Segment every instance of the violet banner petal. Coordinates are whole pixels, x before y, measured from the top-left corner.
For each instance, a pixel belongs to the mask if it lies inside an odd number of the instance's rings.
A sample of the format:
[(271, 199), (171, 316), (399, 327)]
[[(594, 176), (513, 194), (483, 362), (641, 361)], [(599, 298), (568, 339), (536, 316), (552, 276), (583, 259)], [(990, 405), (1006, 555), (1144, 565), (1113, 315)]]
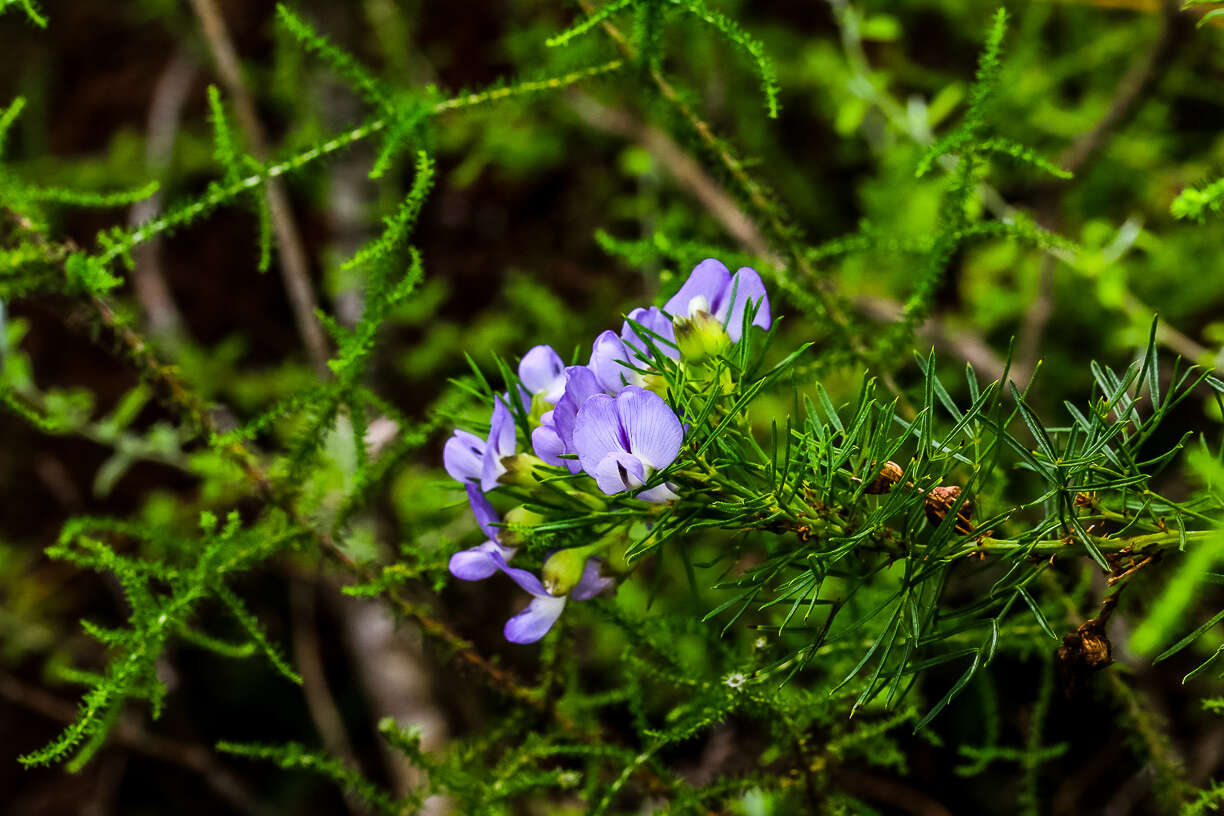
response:
[(445, 444), (443, 452), (444, 467), (449, 475), (456, 480), (464, 483), (481, 478), (482, 464), (485, 446), (485, 440), (464, 430), (455, 430), (454, 434)]
[(704, 260), (697, 265), (680, 289), (664, 306), (663, 310), (673, 317), (690, 317), (690, 304), (694, 298), (704, 297), (712, 314), (718, 308), (725, 289), (731, 278), (728, 268), (718, 260), (710, 258)]
[(734, 291), (734, 303), (725, 303), (716, 317), (721, 321), (725, 321), (725, 328), (732, 342), (737, 342), (741, 339), (744, 314), (749, 301), (760, 304), (751, 324), (767, 329), (771, 324), (769, 301), (763, 282), (756, 271), (746, 266), (737, 271), (726, 291), (728, 300)]
[(504, 635), (508, 641), (520, 644), (534, 643), (542, 638), (551, 628), (559, 618), (566, 603), (566, 597), (543, 596), (534, 598), (524, 610), (507, 621), (504, 628)]
[(638, 387), (627, 387), (616, 397), (616, 407), (625, 436), (628, 451), (653, 470), (659, 470), (669, 465), (676, 458), (683, 440), (683, 430), (680, 420), (663, 399), (654, 393)]
[(572, 454), (572, 439), (577, 413), (585, 401), (590, 397), (603, 392), (594, 373), (587, 366), (572, 366), (566, 369), (566, 379), (565, 394), (557, 404), (553, 412), (553, 422), (560, 437)]
[(645, 470), (639, 458), (623, 451), (613, 451), (606, 455), (593, 470), (587, 470), (604, 493), (610, 495), (633, 489), (642, 485), (645, 480)]
[(518, 375), (524, 386), (533, 394), (542, 394), (550, 404), (555, 404), (563, 395), (565, 384), (565, 366), (557, 352), (547, 345), (537, 345), (528, 351), (521, 360), (518, 367)]
[(609, 394), (616, 394), (634, 373), (624, 365), (629, 362), (629, 354), (622, 340), (611, 329), (599, 334), (593, 344), (589, 367), (593, 372), (602, 391)]
[(590, 474), (594, 474), (596, 467), (611, 452), (627, 452), (626, 443), (622, 434), (614, 398), (604, 394), (598, 394), (587, 398), (578, 412), (573, 433), (573, 452), (577, 454), (583, 470)]
[[(627, 349), (647, 359), (652, 358), (647, 339), (651, 342), (663, 353), (673, 359), (679, 359), (679, 351), (671, 345), (659, 339), (660, 336), (674, 345), (675, 341), (673, 324), (659, 308), (653, 306), (648, 309), (639, 307), (629, 313), (621, 331), (621, 338)], [(655, 337), (638, 330), (634, 325), (635, 323), (659, 336)], [(630, 360), (635, 363), (640, 361)]]

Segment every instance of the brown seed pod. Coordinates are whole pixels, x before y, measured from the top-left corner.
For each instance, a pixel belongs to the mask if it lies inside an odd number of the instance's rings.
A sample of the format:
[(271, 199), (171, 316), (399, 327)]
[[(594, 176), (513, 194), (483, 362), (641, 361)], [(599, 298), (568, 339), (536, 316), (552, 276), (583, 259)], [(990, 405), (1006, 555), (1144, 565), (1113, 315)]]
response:
[[(960, 499), (962, 491), (958, 485), (934, 487), (926, 496), (925, 505), (925, 511), (929, 522), (933, 525), (938, 526)], [(971, 500), (966, 500), (960, 507), (957, 514), (956, 530), (964, 535), (973, 531), (973, 526), (970, 520), (972, 516), (973, 506)]]
[(864, 493), (874, 495), (888, 493), (903, 477), (903, 470), (897, 463), (890, 460), (885, 463), (876, 477), (864, 489)]

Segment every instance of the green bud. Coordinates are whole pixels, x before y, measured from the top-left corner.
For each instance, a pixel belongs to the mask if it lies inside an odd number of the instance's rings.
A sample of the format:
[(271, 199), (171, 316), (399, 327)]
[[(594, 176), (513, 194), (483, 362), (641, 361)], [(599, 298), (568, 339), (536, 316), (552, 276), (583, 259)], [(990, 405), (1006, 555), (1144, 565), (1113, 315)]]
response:
[(501, 463), (506, 470), (498, 479), (499, 484), (516, 485), (529, 488), (535, 486), (539, 480), (534, 473), (535, 468), (545, 466), (544, 462), (535, 456), (527, 453), (519, 453), (512, 456), (502, 458)]
[(689, 362), (699, 362), (707, 357), (720, 355), (731, 346), (731, 341), (721, 323), (709, 312), (702, 310), (696, 310), (688, 317), (675, 318), (674, 325), (677, 345), (683, 358)]
[(600, 541), (594, 544), (561, 550), (551, 555), (542, 567), (542, 580), (545, 587), (551, 594), (559, 596), (567, 594), (581, 579), (588, 557), (604, 547), (604, 542)]
[(542, 523), (546, 520), (542, 515), (529, 510), (524, 506), (519, 506), (512, 509), (504, 515), (502, 521), (505, 526), (501, 527), (500, 538), (500, 543), (505, 546), (518, 548), (525, 545), (528, 534), (528, 530)]

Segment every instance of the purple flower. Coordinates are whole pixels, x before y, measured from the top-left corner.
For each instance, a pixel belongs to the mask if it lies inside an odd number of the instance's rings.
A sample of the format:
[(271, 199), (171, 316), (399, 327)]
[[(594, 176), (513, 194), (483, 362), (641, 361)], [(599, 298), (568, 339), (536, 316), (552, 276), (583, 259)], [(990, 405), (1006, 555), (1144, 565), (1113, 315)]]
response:
[[(614, 494), (641, 487), (654, 471), (667, 467), (677, 457), (683, 438), (683, 428), (677, 415), (658, 395), (636, 386), (627, 386), (615, 398), (600, 393), (587, 399), (578, 412), (572, 441), (583, 470), (594, 478), (603, 493)], [(677, 497), (668, 485), (662, 484), (638, 494), (638, 498), (648, 501), (665, 501)]]
[(591, 356), (588, 366), (594, 375), (601, 391), (610, 394), (616, 394), (627, 385), (641, 385), (644, 379), (642, 373), (633, 369), (644, 368), (644, 363), (632, 359), (632, 355), (622, 339), (613, 331), (607, 330), (600, 334), (593, 343)]
[(513, 417), (502, 396), (495, 398), (494, 408), (490, 421), (490, 434), (484, 448), (480, 474), (481, 489), (486, 492), (497, 487), (499, 478), (507, 470), (501, 459), (515, 455), (516, 428)]
[(485, 449), (485, 440), (466, 431), (456, 429), (453, 435), (445, 444), (443, 454), (444, 466), (448, 474), (456, 480), (466, 484), (481, 479)]
[(760, 303), (752, 324), (767, 330), (771, 324), (769, 302), (762, 279), (752, 268), (742, 267), (732, 277), (725, 265), (714, 259), (706, 259), (697, 265), (679, 291), (664, 305), (664, 311), (676, 318), (691, 318), (699, 312), (710, 313), (723, 325), (732, 342), (738, 342), (741, 336), (744, 313), (749, 302)]
[(539, 640), (549, 631), (561, 614), (569, 598), (578, 601), (591, 599), (610, 585), (613, 579), (601, 577), (598, 558), (587, 559), (582, 577), (568, 594), (559, 596), (549, 593), (539, 578), (527, 570), (511, 567), (494, 554), (493, 559), (500, 559), (499, 568), (533, 597), (528, 607), (505, 623), (504, 636), (511, 642), (522, 644), (532, 643)]
[(499, 529), (493, 526), (498, 520), (496, 512), (489, 501), (480, 491), (475, 484), (468, 484), (467, 491), (472, 510), (482, 530), (489, 539), (482, 544), (456, 553), (451, 557), (448, 566), (449, 570), (454, 576), (463, 580), (473, 581), (487, 578), (493, 574), (512, 558), (517, 549), (503, 546), (499, 543), (500, 539)]
[(532, 433), (532, 444), (537, 456), (550, 465), (567, 467), (571, 473), (578, 473), (581, 467), (576, 459), (561, 459), (561, 454), (575, 454), (573, 435), (578, 411), (587, 398), (603, 391), (594, 373), (585, 366), (571, 366), (565, 370), (565, 380), (564, 393), (553, 410), (541, 416), (541, 423)]
[(519, 378), (530, 394), (543, 396), (547, 403), (555, 405), (563, 394), (566, 380), (564, 364), (559, 355), (548, 345), (537, 345), (527, 352), (520, 361), (518, 369)]
[(644, 332), (640, 335), (634, 324), (626, 320), (619, 335), (610, 330), (601, 333), (593, 344), (589, 366), (602, 390), (609, 395), (614, 395), (627, 385), (645, 386), (647, 377), (641, 370), (650, 368), (652, 355), (644, 338), (648, 336), (661, 352), (672, 359), (679, 359), (680, 355), (675, 345), (675, 332), (671, 321), (659, 308), (638, 308), (629, 313), (628, 318), (666, 341), (662, 341)]
[[(649, 359), (651, 354), (647, 340), (651, 342), (664, 354), (674, 360), (678, 360), (680, 356), (675, 344), (675, 335), (672, 321), (658, 307), (652, 306), (648, 308), (637, 308), (629, 313), (621, 331), (620, 338), (628, 351), (636, 353), (642, 357)], [(634, 322), (658, 337), (643, 333), (640, 336)]]

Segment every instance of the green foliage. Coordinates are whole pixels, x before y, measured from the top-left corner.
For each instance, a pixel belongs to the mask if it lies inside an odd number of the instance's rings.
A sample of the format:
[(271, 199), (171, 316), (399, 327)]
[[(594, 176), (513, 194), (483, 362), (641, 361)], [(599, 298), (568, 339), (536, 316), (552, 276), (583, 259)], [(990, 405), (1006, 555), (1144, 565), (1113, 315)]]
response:
[(730, 43), (750, 58), (759, 76), (768, 116), (772, 119), (777, 119), (779, 109), (777, 73), (761, 42), (753, 38), (734, 20), (708, 7), (703, 0), (608, 0), (590, 14), (566, 30), (548, 39), (546, 44), (550, 47), (563, 46), (589, 33), (619, 13), (630, 10), (634, 13), (635, 43), (639, 53), (651, 69), (658, 69), (662, 56), (662, 7), (669, 6), (684, 16), (690, 16), (703, 22), (717, 31)]
[(0, 15), (14, 6), (23, 12), (28, 20), (40, 28), (46, 28), (48, 19), (39, 13), (38, 9), (33, 0), (3, 0), (0, 4)]
[(217, 744), (217, 750), (250, 759), (270, 760), (286, 770), (308, 770), (328, 778), (371, 810), (381, 814), (398, 814), (402, 812), (390, 798), (358, 772), (327, 756), (312, 752), (292, 743), (284, 746), (266, 746), (222, 741)]
[(1209, 214), (1218, 214), (1224, 206), (1224, 178), (1200, 187), (1188, 187), (1175, 198), (1170, 206), (1170, 210), (1174, 217), (1181, 219), (1191, 219), (1201, 221)]
[[(1118, 57), (1135, 49), (1130, 25), (1114, 34), (1078, 8), (1055, 56), (1040, 41), (1056, 14), (1043, 6), (993, 16), (973, 80), (914, 58), (902, 40), (917, 16), (907, 5), (872, 15), (835, 1), (833, 39), (735, 19), (749, 5), (686, 0), (606, 0), (562, 32), (540, 11), (497, 43), (498, 68), (521, 78), (444, 94), (405, 43), (413, 26), (400, 4), (373, 0), (359, 5), (375, 34), (348, 49), (308, 12), (276, 5), (276, 65), (246, 74), (269, 111), (290, 121), (282, 144), (257, 161), (210, 84), (205, 117), (185, 125), (163, 186), (170, 203), (144, 222), (67, 221), (69, 207), (116, 209), (154, 195), (143, 158), (119, 174), (123, 138), (75, 166), (30, 155), (44, 105), (35, 87), (0, 111), (0, 299), (57, 309), (140, 375), (104, 396), (35, 373), (27, 319), (0, 320), (0, 405), (36, 432), (105, 450), (92, 479), (95, 500), (122, 492), (130, 473), (172, 473), (189, 487), (146, 490), (130, 516), (70, 518), (47, 555), (118, 583), (126, 625), (79, 624), (97, 648), (42, 646), (50, 677), (86, 688), (75, 720), (22, 764), (84, 767), (133, 704), (160, 716), (168, 700), (158, 668), (183, 644), (229, 661), (259, 657), (291, 694), (304, 680), (243, 591), (250, 574), (335, 570), (347, 595), (378, 603), (429, 643), (428, 658), (466, 717), (445, 745), (426, 747), (422, 732), (384, 718), (377, 730), (416, 780), (402, 797), (317, 747), (221, 741), (219, 751), (318, 775), (371, 813), (412, 813), (442, 795), (460, 812), (698, 813), (866, 812), (879, 802), (849, 781), (864, 773), (905, 778), (915, 753), (944, 741), (963, 760), (953, 773), (1015, 788), (1022, 813), (1039, 813), (1077, 746), (1057, 722), (1068, 658), (1051, 656), (1087, 616), (1126, 615), (1130, 671), (1162, 671), (1176, 657), (1201, 684), (1223, 650), (1208, 592), (1219, 583), (1224, 456), (1211, 446), (1224, 385), (1205, 368), (1224, 334), (1205, 317), (1219, 285), (1183, 270), (1210, 263), (1211, 236), (1189, 223), (1219, 213), (1224, 181), (1151, 202), (1134, 189), (1176, 190), (1187, 176), (1156, 137), (1168, 110), (1139, 110), (1104, 167), (1072, 175), (1047, 158), (1111, 109)], [(674, 405), (688, 429), (681, 457), (648, 483), (673, 485), (681, 498), (665, 505), (582, 492), (582, 476), (527, 466), (541, 478), (497, 489), (496, 511), (522, 508), (545, 521), (494, 524), (522, 545), (515, 564), (534, 571), (557, 551), (617, 543), (618, 594), (572, 605), (539, 649), (495, 653), (482, 615), (504, 614), (502, 575), (478, 589), (450, 580), (448, 558), (486, 538), (456, 511), (467, 499), (436, 467), (441, 434), (458, 426), (484, 435), (493, 395), (521, 389), (511, 360), (544, 341), (581, 365), (592, 327), (607, 328), (640, 290), (672, 292), (702, 257), (757, 269), (769, 286), (774, 324), (767, 333), (742, 325), (744, 341), (698, 362), (670, 359), (670, 341), (639, 326), (649, 351), (628, 362)], [(233, 205), (254, 214), (260, 271), (274, 249), (267, 182), (292, 178), (294, 195), (317, 204), (339, 193), (339, 162), (359, 162), (376, 215), (317, 260), (325, 282), (316, 315), (335, 349), (319, 377), (296, 358), (269, 363), (263, 334), (203, 344), (146, 338), (142, 297), (126, 285), (142, 250)], [(582, 258), (553, 275), (537, 255), (505, 260), (505, 280), (474, 281), (452, 253), (449, 267), (432, 259), (455, 217), (499, 235), (499, 209), (470, 216), (446, 197), (421, 217), (433, 188), (551, 197), (550, 253), (599, 246), (613, 263), (591, 272)], [(1094, 678), (1169, 812), (1215, 812), (1221, 787), (1192, 792), (1141, 684), (1111, 667)], [(304, 93), (317, 66), (360, 100), (360, 118), (327, 134), (336, 113)], [(800, 155), (774, 132), (784, 84), (797, 122), (818, 120)], [(1063, 348), (1029, 325), (1043, 303), (1071, 328)], [(0, 592), (25, 585), (28, 567), (1, 544)], [(522, 451), (545, 406), (510, 400)], [(944, 10), (949, 31), (978, 32), (985, 15), (979, 6)], [(1008, 665), (1037, 668), (1024, 699), (1003, 697)], [(608, 156), (578, 121), (631, 140)], [(29, 627), (0, 610), (0, 640)], [(885, 490), (875, 486), (887, 461), (904, 475)], [(47, 25), (29, 0), (14, 1), (31, 22)], [(768, 116), (739, 101), (760, 93)]]
[[(201, 519), (202, 536), (189, 547), (177, 548), (177, 556), (154, 561), (120, 552), (110, 541), (164, 542), (168, 532), (123, 522), (81, 517), (69, 523), (47, 555), (82, 568), (110, 573), (121, 586), (130, 610), (127, 629), (111, 630), (88, 624), (87, 629), (113, 653), (104, 674), (95, 677), (83, 699), (77, 719), (47, 746), (19, 758), (27, 767), (69, 759), (71, 768), (78, 768), (100, 748), (128, 698), (149, 699), (153, 718), (161, 715), (166, 689), (158, 677), (156, 664), (172, 638), (190, 627), (200, 607), (211, 598), (232, 599), (226, 582), (293, 544), (300, 534), (288, 530), (276, 518), (244, 530), (239, 516), (233, 512), (220, 530), (214, 517)], [(257, 623), (239, 606), (229, 607), (252, 636), (259, 631)], [(261, 633), (255, 639), (271, 655), (276, 655)], [(206, 638), (192, 638), (195, 646), (213, 642)], [(277, 657), (273, 662), (285, 673), (292, 674)], [(221, 650), (227, 656), (235, 656), (234, 649)]]

